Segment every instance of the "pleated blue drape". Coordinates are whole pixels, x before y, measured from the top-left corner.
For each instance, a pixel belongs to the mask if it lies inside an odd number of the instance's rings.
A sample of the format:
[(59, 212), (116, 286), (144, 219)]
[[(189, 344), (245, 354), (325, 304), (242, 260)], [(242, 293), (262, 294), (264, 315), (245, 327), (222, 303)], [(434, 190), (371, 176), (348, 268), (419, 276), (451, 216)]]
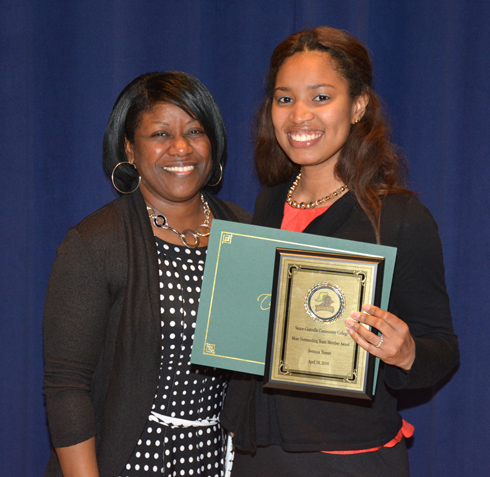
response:
[(462, 355), (460, 370), (438, 390), (405, 393), (401, 403), (402, 415), (417, 427), (409, 452), (413, 476), (486, 475), (490, 460), (488, 449), (490, 418), (488, 409), (490, 348), (487, 344), (489, 300), (489, 195), (486, 189), (490, 182), (489, 97), (490, 67), (490, 3), (485, 0), (296, 0), (200, 1), (128, 0), (68, 2), (60, 0), (1, 0), (0, 5), (0, 159), (1, 163), (0, 362), (0, 474), (12, 476), (41, 476), (50, 450), (42, 390), (42, 309), (47, 280), (56, 249), (69, 227), (116, 196), (100, 165), (102, 137), (111, 107), (121, 89), (133, 78), (145, 72), (174, 69), (186, 71), (200, 78), (221, 105), (229, 136), (229, 156), (221, 197), (235, 202), (251, 211), (259, 188), (252, 165), (252, 120), (262, 96), (263, 79), (273, 47), (288, 35), (307, 26), (328, 25), (350, 30), (370, 47), (375, 67), (376, 85), (391, 115), (396, 142), (404, 149), (410, 163), (412, 185), (438, 221), (445, 252), (447, 281)]

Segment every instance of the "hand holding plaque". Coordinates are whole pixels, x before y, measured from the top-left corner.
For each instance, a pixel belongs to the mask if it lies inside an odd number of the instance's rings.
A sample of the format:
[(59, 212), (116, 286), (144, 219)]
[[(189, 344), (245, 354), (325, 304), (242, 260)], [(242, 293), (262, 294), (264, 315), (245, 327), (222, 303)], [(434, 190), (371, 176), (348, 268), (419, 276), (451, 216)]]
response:
[(376, 359), (353, 341), (346, 330), (345, 319), (354, 311), (360, 311), (363, 303), (378, 304), (384, 259), (379, 257), (277, 249), (266, 370), (266, 387), (326, 393), (368, 399), (372, 398)]

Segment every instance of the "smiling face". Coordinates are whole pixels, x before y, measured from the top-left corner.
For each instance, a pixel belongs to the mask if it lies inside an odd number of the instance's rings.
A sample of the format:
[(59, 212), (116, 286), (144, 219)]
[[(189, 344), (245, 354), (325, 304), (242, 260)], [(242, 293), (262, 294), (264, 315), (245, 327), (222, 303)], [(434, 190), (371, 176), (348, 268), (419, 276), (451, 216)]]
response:
[(272, 104), (272, 120), (277, 141), (292, 162), (304, 168), (309, 167), (318, 170), (328, 167), (332, 172), (341, 150), (348, 138), (352, 124), (363, 116), (367, 103), (366, 97), (362, 95), (352, 100), (349, 94), (347, 81), (335, 70), (335, 64), (328, 53), (317, 51), (308, 51), (295, 54), (287, 59), (278, 71)]
[(158, 103), (149, 111), (141, 114), (138, 125), (135, 131), (133, 144), (126, 138), (125, 147), (129, 162), (135, 164), (141, 179), (140, 189), (147, 203), (157, 208), (163, 208), (166, 203), (183, 202), (197, 198), (211, 170), (212, 163), (210, 142), (200, 123), (180, 108), (170, 103)]

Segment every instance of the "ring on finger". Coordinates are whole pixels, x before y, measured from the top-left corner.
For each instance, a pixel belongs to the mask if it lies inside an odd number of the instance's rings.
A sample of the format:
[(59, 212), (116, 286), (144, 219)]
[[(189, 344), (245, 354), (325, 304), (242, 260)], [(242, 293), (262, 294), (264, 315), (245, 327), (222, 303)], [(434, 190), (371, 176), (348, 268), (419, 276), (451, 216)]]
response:
[(379, 348), (380, 348), (384, 340), (384, 338), (382, 334), (380, 336), (380, 340), (378, 344), (374, 347)]

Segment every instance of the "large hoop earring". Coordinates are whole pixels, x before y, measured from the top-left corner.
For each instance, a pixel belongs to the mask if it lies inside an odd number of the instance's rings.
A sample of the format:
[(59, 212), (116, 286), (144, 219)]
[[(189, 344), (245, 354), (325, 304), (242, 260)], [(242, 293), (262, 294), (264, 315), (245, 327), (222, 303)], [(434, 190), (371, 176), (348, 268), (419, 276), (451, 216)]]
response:
[(111, 175), (111, 179), (113, 187), (120, 193), (126, 195), (134, 193), (139, 188), (141, 181), (141, 176), (138, 175), (138, 183), (135, 189), (134, 189), (130, 191), (124, 191), (118, 188), (115, 183), (114, 178), (116, 170), (120, 165), (126, 164), (131, 165), (137, 172), (137, 170), (136, 166), (128, 161), (122, 161), (124, 162), (119, 162), (114, 168)]
[(221, 181), (223, 177), (223, 168), (222, 164), (219, 164), (220, 170), (220, 176), (218, 180), (215, 184), (207, 184), (208, 186), (213, 187), (217, 186)]

